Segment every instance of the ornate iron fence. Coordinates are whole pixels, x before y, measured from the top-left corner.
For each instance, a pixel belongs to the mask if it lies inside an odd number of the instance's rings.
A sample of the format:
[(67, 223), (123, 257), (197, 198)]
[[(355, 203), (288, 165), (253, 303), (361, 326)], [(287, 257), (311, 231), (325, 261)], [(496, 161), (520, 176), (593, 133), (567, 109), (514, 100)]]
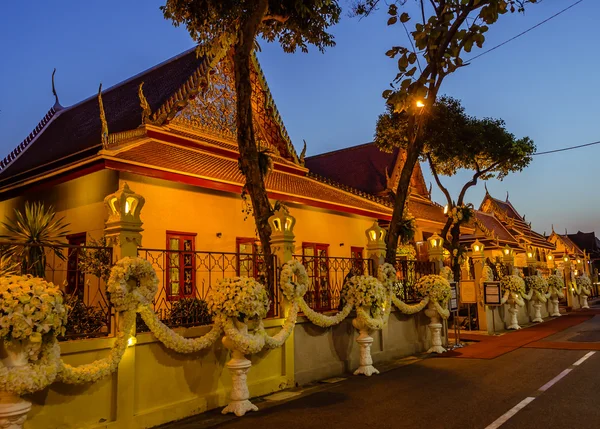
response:
[(375, 275), (373, 268), (373, 261), (369, 259), (358, 258), (314, 256), (294, 255), (294, 259), (301, 261), (306, 269), (309, 279), (308, 291), (304, 297), (307, 303), (312, 309), (322, 312), (335, 310), (339, 308), (340, 304), (342, 289), (347, 279), (355, 275)]
[[(216, 286), (218, 280), (229, 277), (244, 276), (255, 278), (263, 284), (267, 284), (265, 271), (266, 267), (263, 256), (259, 254), (153, 249), (140, 248), (137, 255), (151, 262), (160, 280), (159, 290), (153, 304), (154, 309), (158, 316), (168, 327), (185, 327), (205, 325), (213, 323), (206, 305), (207, 294)], [(268, 317), (279, 317), (279, 288), (276, 273), (275, 278), (275, 285), (271, 286), (269, 292), (271, 303)], [(138, 331), (143, 331), (147, 329), (143, 323), (138, 318)], [(277, 266), (275, 259), (273, 266)]]
[(397, 279), (395, 292), (401, 300), (407, 303), (412, 303), (417, 302), (421, 299), (418, 295), (416, 289), (416, 284), (421, 277), (432, 274), (436, 274), (435, 263), (427, 261), (419, 261), (413, 260), (397, 259), (396, 263)]
[(106, 336), (110, 335), (115, 315), (106, 296), (106, 285), (113, 262), (112, 248), (81, 245), (62, 245), (46, 246), (27, 244), (0, 243), (0, 254), (1, 260), (0, 275), (13, 274), (27, 274), (44, 279), (56, 285), (63, 291), (68, 309), (68, 318), (65, 336), (58, 339), (65, 340)]

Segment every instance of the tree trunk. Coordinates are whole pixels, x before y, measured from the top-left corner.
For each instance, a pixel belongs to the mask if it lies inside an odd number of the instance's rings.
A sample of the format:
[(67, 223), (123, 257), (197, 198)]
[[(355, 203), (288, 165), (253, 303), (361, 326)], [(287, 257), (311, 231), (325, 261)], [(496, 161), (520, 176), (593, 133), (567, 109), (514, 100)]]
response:
[[(453, 225), (450, 231), (451, 237), (451, 248), (459, 250), (460, 238), (460, 223)], [(459, 261), (459, 256), (457, 253), (456, 257), (451, 253), (452, 269), (454, 276), (454, 280), (459, 283), (461, 276), (461, 269)]]
[(241, 24), (239, 29), (233, 57), (237, 103), (237, 114), (236, 118), (237, 130), (237, 137), (240, 155), (239, 162), (240, 169), (246, 180), (245, 186), (252, 203), (253, 213), (264, 256), (268, 287), (269, 292), (274, 286), (274, 263), (270, 246), (271, 231), (268, 220), (272, 213), (272, 208), (267, 193), (259, 163), (259, 152), (255, 139), (252, 116), (253, 117), (251, 101), (252, 90), (251, 79), (251, 63), (255, 40), (260, 24), (267, 10), (268, 0), (259, 0), (254, 5), (248, 16)]
[(408, 146), (406, 159), (402, 169), (395, 197), (392, 219), (388, 230), (386, 246), (386, 262), (394, 265), (396, 261), (396, 254), (399, 238), (399, 225), (403, 218), (405, 205), (408, 195), (412, 173), (422, 151), (424, 143), (417, 138), (414, 143)]

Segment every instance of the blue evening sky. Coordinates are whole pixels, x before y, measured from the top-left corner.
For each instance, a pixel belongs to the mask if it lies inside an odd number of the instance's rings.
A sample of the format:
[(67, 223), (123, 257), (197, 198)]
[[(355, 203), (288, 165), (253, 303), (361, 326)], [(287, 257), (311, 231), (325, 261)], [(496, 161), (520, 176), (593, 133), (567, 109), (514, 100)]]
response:
[[(48, 1), (34, 0), (25, 2), (6, 2), (0, 17), (0, 36), (2, 51), (0, 70), (0, 156), (8, 153), (29, 133), (54, 102), (50, 84), (53, 67), (58, 68), (56, 82), (61, 104), (69, 106), (96, 93), (100, 81), (106, 88), (194, 46), (187, 33), (164, 20), (158, 8), (163, 2), (159, 0)], [(530, 136), (541, 151), (600, 140), (599, 108), (600, 86), (595, 82), (600, 63), (598, 52), (597, 17), (600, 12), (600, 2), (585, 0), (577, 6), (513, 42), (483, 56), (445, 81), (441, 92), (461, 99), (469, 114), (504, 118), (510, 131), (519, 136)], [(300, 151), (303, 138), (308, 142), (308, 155), (325, 152), (371, 141), (377, 116), (385, 109), (381, 94), (397, 71), (395, 63), (383, 55), (390, 46), (408, 43), (401, 27), (386, 28), (386, 13), (380, 13), (360, 21), (345, 15), (334, 31), (338, 45), (322, 54), (313, 49), (309, 54), (284, 54), (278, 46), (262, 42), (259, 57), (280, 112), (295, 145)], [(600, 153), (599, 145), (578, 150), (536, 157), (529, 168), (500, 182), (491, 180), (488, 186), (492, 195), (503, 200), (510, 191), (510, 200), (538, 231), (549, 233), (553, 223), (557, 232), (600, 231), (597, 214), (600, 210), (600, 199), (595, 195), (596, 159)], [(513, 36), (575, 2), (571, 0), (546, 0), (530, 7), (525, 15), (504, 16), (490, 29), (486, 43), (487, 49)], [(460, 173), (456, 178), (445, 179), (455, 196), (469, 175)], [(477, 207), (484, 194), (483, 183), (467, 195)], [(444, 203), (440, 192), (434, 187), (434, 200)], [(428, 170), (424, 165), (426, 180), (431, 180)]]

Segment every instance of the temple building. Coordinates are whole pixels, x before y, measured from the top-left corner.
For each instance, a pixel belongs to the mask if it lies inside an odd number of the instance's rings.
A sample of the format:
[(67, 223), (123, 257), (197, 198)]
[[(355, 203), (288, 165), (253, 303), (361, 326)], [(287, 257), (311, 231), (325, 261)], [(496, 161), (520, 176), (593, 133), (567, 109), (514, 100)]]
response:
[(461, 240), (464, 244), (469, 245), (478, 240), (485, 245), (484, 250), (486, 257), (492, 259), (501, 258), (507, 249), (515, 253), (515, 266), (520, 267), (531, 265), (546, 269), (553, 258), (556, 250), (556, 245), (549, 241), (545, 236), (534, 231), (529, 223), (518, 212), (511, 203), (508, 198), (504, 201), (492, 197), (486, 189), (486, 194), (479, 208), (475, 213), (473, 223), (476, 227), (475, 233), (462, 235)]
[[(0, 215), (10, 216), (27, 201), (39, 201), (52, 206), (69, 224), (71, 244), (79, 245), (102, 237), (106, 218), (105, 197), (128, 185), (131, 190), (145, 198), (143, 213), (143, 248), (183, 252), (206, 252), (203, 261), (192, 262), (186, 257), (178, 261), (160, 259), (163, 273), (163, 298), (176, 299), (194, 296), (204, 297), (214, 278), (202, 273), (211, 252), (221, 252), (223, 275), (254, 275), (260, 262), (260, 249), (249, 207), (241, 197), (244, 179), (238, 167), (235, 113), (235, 94), (231, 64), (227, 56), (214, 66), (192, 49), (74, 105), (67, 107), (61, 105), (53, 84), (55, 103), (34, 130), (0, 164)], [(343, 171), (338, 163), (328, 161), (329, 169), (318, 163), (325, 155), (305, 162), (304, 153), (297, 153), (287, 133), (258, 62), (254, 59), (252, 74), (252, 102), (255, 132), (260, 149), (268, 152), (273, 163), (265, 182), (272, 203), (279, 201), (286, 205), (296, 219), (296, 252), (308, 265), (313, 283), (328, 288), (333, 281), (328, 266), (309, 263), (312, 258), (344, 258), (362, 260), (366, 243), (365, 231), (376, 222), (385, 223), (391, 219), (392, 205), (382, 193), (383, 183), (379, 182), (376, 189), (363, 187), (369, 181), (352, 182), (358, 175), (351, 169)], [(445, 220), (442, 210), (430, 200), (419, 169), (415, 174), (409, 209), (417, 219), (418, 242), (441, 229)], [(348, 150), (356, 161), (377, 161), (379, 156), (386, 161), (377, 168), (398, 163), (397, 154), (381, 154), (372, 144)], [(68, 286), (71, 291), (81, 288), (79, 276), (73, 276), (75, 283)], [(369, 152), (367, 158), (354, 150)]]

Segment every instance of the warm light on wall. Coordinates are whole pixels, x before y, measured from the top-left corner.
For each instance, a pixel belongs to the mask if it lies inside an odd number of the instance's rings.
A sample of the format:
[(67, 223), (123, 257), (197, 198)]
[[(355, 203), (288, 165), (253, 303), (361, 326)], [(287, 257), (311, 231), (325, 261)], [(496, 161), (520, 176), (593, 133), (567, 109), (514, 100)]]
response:
[(129, 347), (134, 346), (137, 342), (137, 338), (133, 336), (131, 338), (130, 336), (127, 342), (127, 346)]

